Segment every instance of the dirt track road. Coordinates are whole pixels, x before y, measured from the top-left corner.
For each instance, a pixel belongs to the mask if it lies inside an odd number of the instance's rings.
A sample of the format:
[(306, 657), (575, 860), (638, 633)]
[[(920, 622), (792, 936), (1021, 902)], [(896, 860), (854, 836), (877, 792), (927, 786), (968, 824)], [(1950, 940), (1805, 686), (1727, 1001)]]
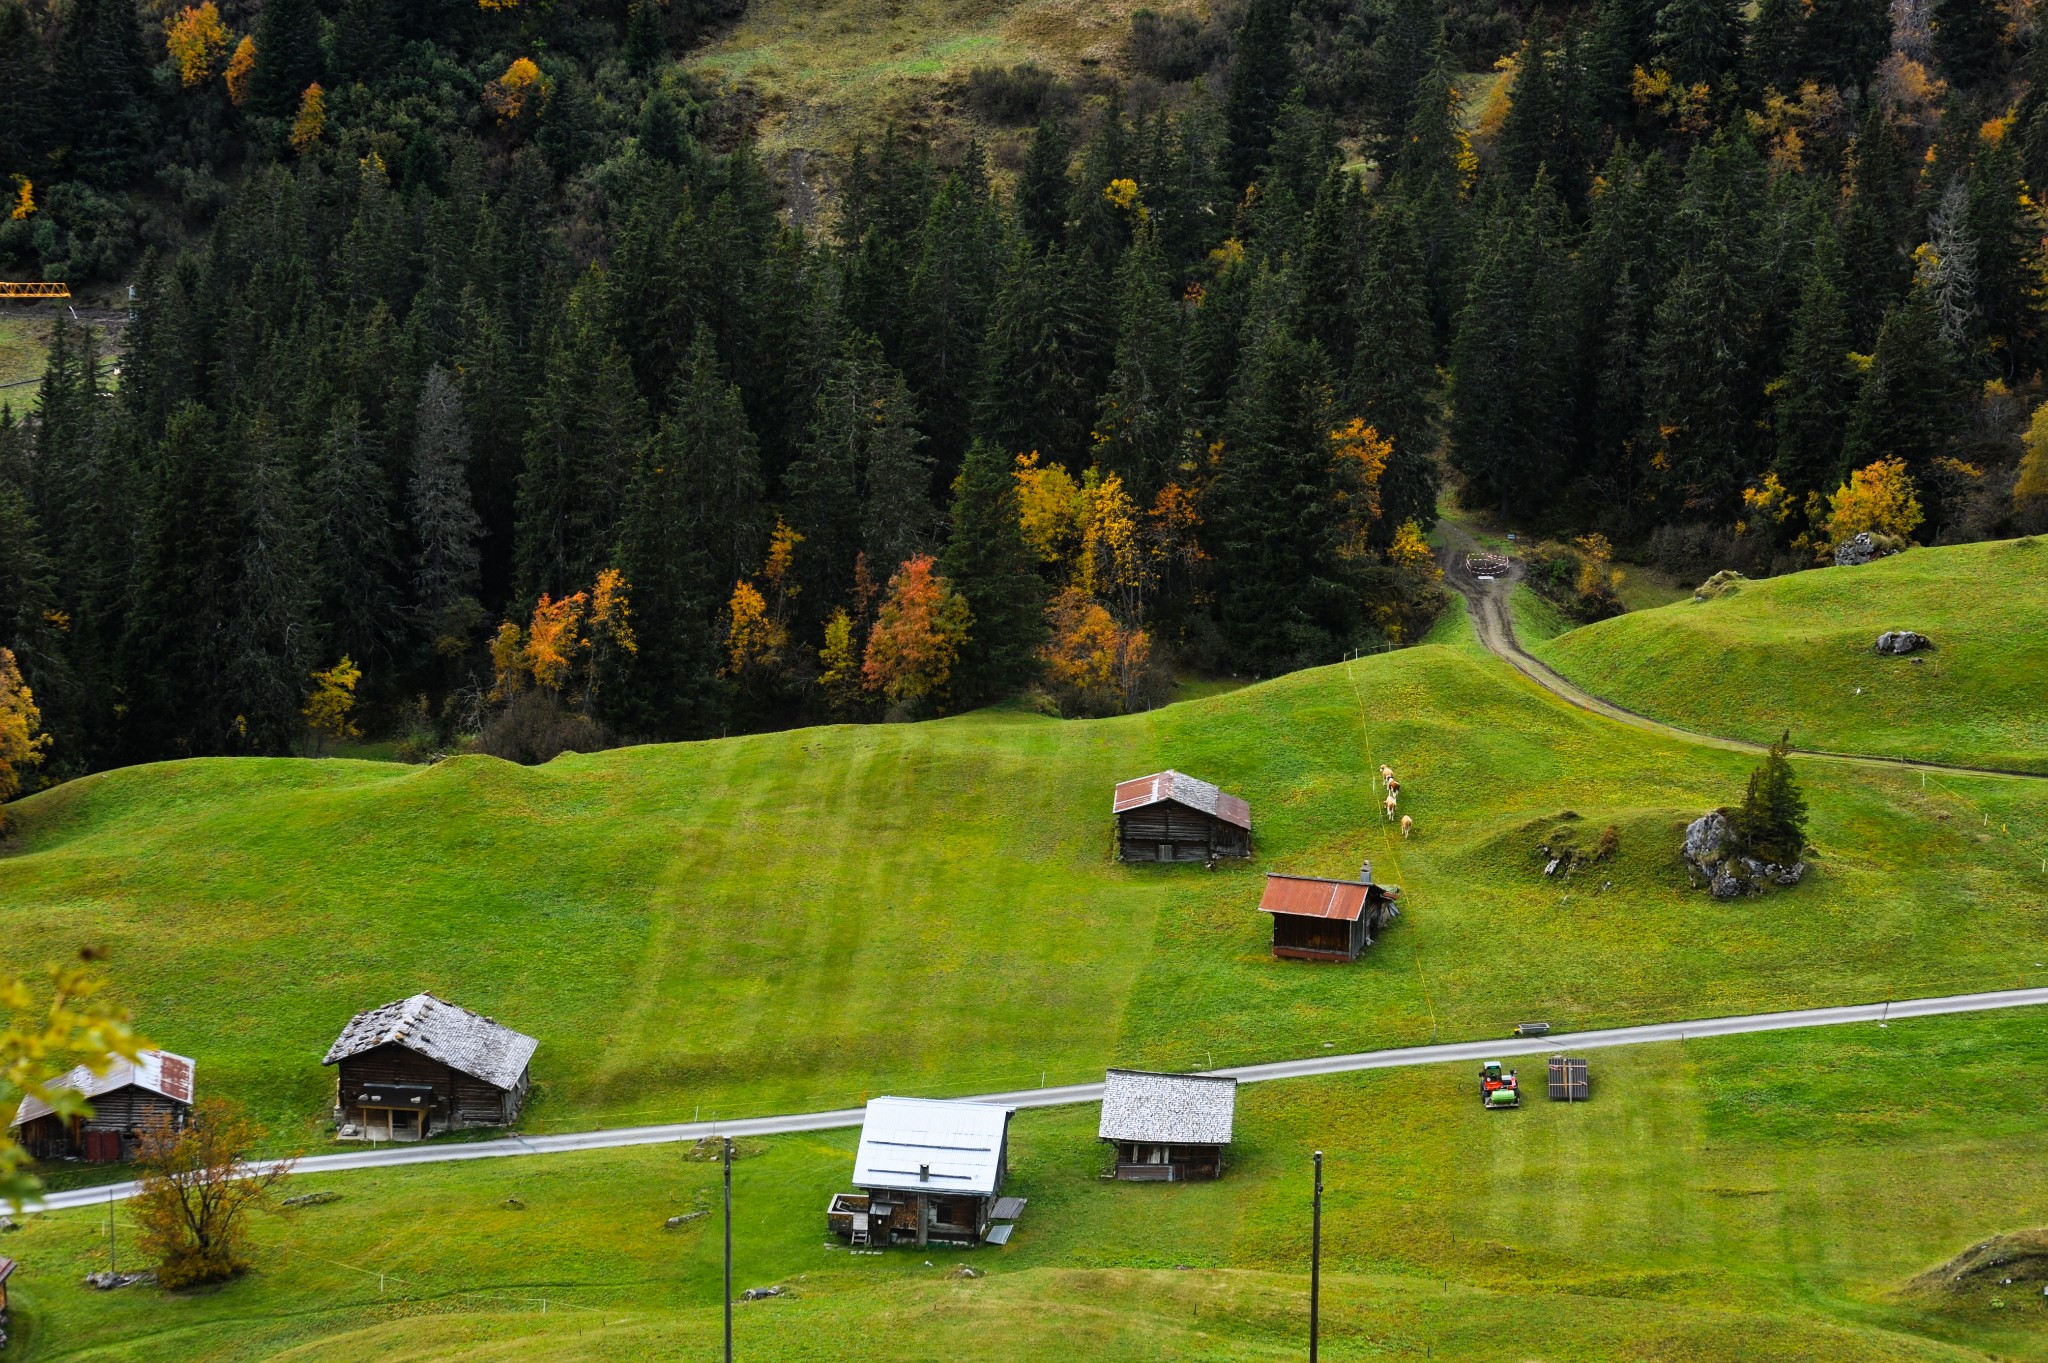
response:
[[(1467, 568), (1467, 556), (1481, 548), (1462, 527), (1443, 521), (1445, 547), (1440, 556), (1447, 583), (1462, 596), (1480, 641), (1487, 649), (1541, 687), (1574, 706), (1633, 728), (1723, 750), (1757, 754), (1767, 752), (1767, 745), (1690, 730), (1653, 719), (1584, 690), (1524, 650), (1516, 637), (1510, 605), (1510, 594), (1526, 573), (1523, 564), (1511, 559), (1507, 575), (1490, 580), (1479, 579)], [(1797, 748), (1792, 751), (1806, 758), (1894, 769), (2048, 782), (2048, 775), (1897, 758)]]

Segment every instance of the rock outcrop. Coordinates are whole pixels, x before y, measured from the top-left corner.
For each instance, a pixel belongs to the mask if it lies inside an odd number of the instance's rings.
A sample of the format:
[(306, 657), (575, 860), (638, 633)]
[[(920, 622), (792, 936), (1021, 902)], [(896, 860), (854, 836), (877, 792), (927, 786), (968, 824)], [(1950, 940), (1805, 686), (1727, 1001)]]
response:
[(1726, 900), (1762, 894), (1770, 885), (1785, 886), (1797, 885), (1808, 869), (1803, 859), (1783, 866), (1737, 852), (1733, 827), (1724, 810), (1715, 810), (1688, 824), (1681, 853), (1690, 881), (1696, 888), (1707, 887), (1715, 899)]
[(1703, 601), (1734, 594), (1749, 580), (1743, 574), (1734, 570), (1719, 570), (1711, 576), (1695, 590), (1694, 601)]
[(1909, 630), (1894, 630), (1881, 633), (1874, 646), (1874, 651), (1880, 655), (1895, 655), (1901, 656), (1932, 646), (1932, 640), (1923, 634)]
[(1900, 552), (1904, 546), (1894, 537), (1866, 532), (1859, 533), (1834, 548), (1834, 566), (1858, 566)]

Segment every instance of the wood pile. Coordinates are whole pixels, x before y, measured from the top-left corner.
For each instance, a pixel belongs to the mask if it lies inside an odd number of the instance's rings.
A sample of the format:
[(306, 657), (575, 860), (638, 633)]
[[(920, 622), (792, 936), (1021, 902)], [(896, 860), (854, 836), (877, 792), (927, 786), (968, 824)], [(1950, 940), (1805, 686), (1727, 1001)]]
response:
[(1477, 577), (1502, 577), (1509, 571), (1510, 561), (1506, 556), (1484, 553), (1468, 554), (1467, 561), (1468, 569)]

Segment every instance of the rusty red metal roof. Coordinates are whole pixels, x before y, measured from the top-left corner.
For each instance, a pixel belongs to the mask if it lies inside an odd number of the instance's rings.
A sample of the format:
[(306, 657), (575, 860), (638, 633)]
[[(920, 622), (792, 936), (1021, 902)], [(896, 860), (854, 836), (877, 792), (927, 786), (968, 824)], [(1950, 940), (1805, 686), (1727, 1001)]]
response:
[(6, 1257), (0, 1257), (0, 1283), (4, 1283), (9, 1276), (14, 1272), (17, 1266), (16, 1261)]
[(1248, 802), (1224, 792), (1214, 785), (1172, 770), (1118, 783), (1113, 800), (1113, 814), (1171, 800), (1249, 831), (1251, 820)]
[(1266, 887), (1259, 907), (1262, 912), (1348, 921), (1356, 921), (1364, 911), (1370, 887), (1366, 883), (1268, 873)]

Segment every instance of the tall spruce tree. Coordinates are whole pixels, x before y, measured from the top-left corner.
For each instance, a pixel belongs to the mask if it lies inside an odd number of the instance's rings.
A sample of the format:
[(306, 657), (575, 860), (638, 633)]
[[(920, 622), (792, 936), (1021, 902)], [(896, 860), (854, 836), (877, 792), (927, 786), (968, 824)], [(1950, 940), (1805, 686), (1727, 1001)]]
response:
[(1404, 522), (1413, 519), (1426, 528), (1434, 524), (1440, 476), (1435, 451), (1434, 425), (1440, 390), (1428, 298), (1426, 271), (1409, 209), (1396, 198), (1379, 205), (1365, 229), (1362, 269), (1353, 292), (1357, 344), (1340, 406), (1364, 419), (1394, 446), (1380, 480), (1382, 514), (1375, 530), (1382, 541)]
[(1234, 39), (1232, 58), (1223, 97), (1227, 137), (1225, 167), (1234, 196), (1239, 195), (1257, 179), (1271, 142), (1276, 117), (1293, 81), (1294, 71), (1289, 49), (1292, 0), (1250, 0)]
[(1799, 860), (1805, 850), (1806, 803), (1789, 762), (1789, 730), (1771, 747), (1763, 765), (1751, 773), (1743, 800), (1731, 823), (1744, 851), (1767, 863), (1788, 865)]
[(151, 134), (150, 82), (135, 0), (75, 0), (64, 10), (56, 55), (56, 90), (63, 95), (53, 103), (62, 121), (67, 167), (80, 177), (109, 188), (121, 185), (138, 168)]
[(1785, 358), (1785, 368), (1774, 390), (1775, 470), (1796, 503), (1803, 503), (1806, 493), (1831, 491), (1844, 477), (1841, 454), (1843, 428), (1858, 392), (1858, 379), (1851, 351), (1849, 311), (1837, 281), (1840, 254), (1830, 233), (1818, 242), (1807, 273)]
[(1659, 61), (1684, 85), (1707, 85), (1719, 90), (1739, 63), (1744, 47), (1745, 23), (1741, 7), (1733, 0), (1668, 0), (1658, 15), (1655, 45)]
[[(354, 399), (342, 399), (314, 446), (307, 486), (308, 542), (306, 546), (312, 596), (324, 626), (326, 649), (335, 656), (346, 654), (367, 670), (375, 670), (394, 656), (400, 617), (399, 563), (391, 491), (370, 431)], [(263, 464), (257, 469), (266, 482), (278, 475)]]
[(1042, 614), (1045, 588), (1035, 569), (1035, 558), (1023, 540), (1010, 461), (989, 443), (976, 442), (967, 452), (953, 487), (950, 534), (940, 562), (942, 575), (967, 602), (973, 620), (952, 681), (954, 694), (961, 703), (971, 705), (996, 700), (1030, 680), (1038, 670), (1037, 648), (1046, 635)]
[(1949, 455), (1967, 409), (1968, 387), (1958, 370), (1954, 356), (1941, 336), (1934, 308), (1923, 290), (1916, 290), (1908, 300), (1891, 310), (1882, 327), (1843, 438), (1844, 463), (1853, 470), (1883, 459), (1902, 459), (1919, 487), (1928, 522), (1922, 534), (1933, 543), (1950, 509), (1939, 501), (1936, 462)]
[(250, 78), (247, 109), (280, 120), (296, 111), (306, 87), (322, 78), (321, 18), (314, 0), (265, 0), (258, 16), (253, 35), (256, 55)]
[(1118, 475), (1135, 498), (1147, 503), (1171, 477), (1182, 428), (1185, 310), (1174, 296), (1168, 264), (1149, 225), (1141, 226), (1119, 272), (1117, 297), (1118, 321), (1115, 368), (1097, 421), (1099, 466)]
[(460, 392), (449, 372), (437, 366), (427, 372), (416, 407), (410, 476), (407, 497), (414, 544), (413, 605), (418, 619), (437, 638), (450, 637), (459, 624), (458, 616), (463, 602), (474, 602), (481, 590), (479, 541), (483, 529), (471, 498), (467, 474), (472, 442)]

